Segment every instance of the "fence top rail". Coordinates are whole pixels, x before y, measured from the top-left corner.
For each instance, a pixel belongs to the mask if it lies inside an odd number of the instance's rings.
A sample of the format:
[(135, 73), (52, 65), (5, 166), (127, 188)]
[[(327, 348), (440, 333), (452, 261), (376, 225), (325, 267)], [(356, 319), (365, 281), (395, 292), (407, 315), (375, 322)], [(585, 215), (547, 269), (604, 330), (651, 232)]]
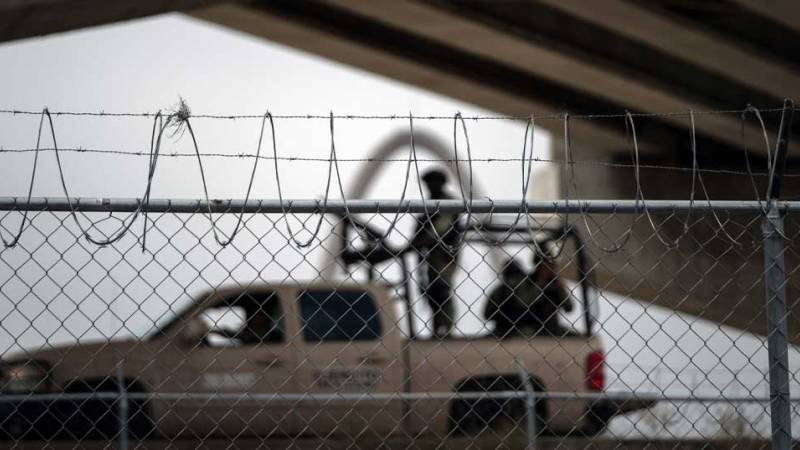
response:
[[(468, 209), (475, 213), (516, 213), (526, 210), (530, 213), (641, 213), (647, 210), (654, 213), (664, 213), (698, 211), (721, 211), (745, 213), (766, 211), (766, 202), (747, 200), (720, 200), (704, 201), (672, 200), (585, 200), (581, 199), (567, 200), (500, 200), (478, 199), (466, 203), (462, 200), (347, 200), (295, 200), (253, 199), (245, 201), (240, 199), (215, 199), (208, 202), (201, 199), (151, 199), (144, 206), (140, 198), (87, 198), (39, 197), (28, 199), (24, 197), (0, 197), (0, 211), (37, 211), (132, 212), (138, 209), (155, 213), (171, 212), (176, 213), (195, 213), (211, 211), (215, 213), (279, 213), (288, 212), (301, 214), (318, 213), (340, 214), (349, 213), (420, 213), (437, 211), (446, 212), (462, 212)], [(800, 208), (800, 201), (780, 201), (775, 205), (782, 212)]]

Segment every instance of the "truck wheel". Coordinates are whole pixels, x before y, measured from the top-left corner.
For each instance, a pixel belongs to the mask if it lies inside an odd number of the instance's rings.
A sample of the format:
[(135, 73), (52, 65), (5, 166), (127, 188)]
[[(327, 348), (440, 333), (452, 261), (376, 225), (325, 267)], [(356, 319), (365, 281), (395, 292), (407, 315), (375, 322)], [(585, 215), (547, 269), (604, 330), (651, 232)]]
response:
[(605, 431), (611, 418), (613, 418), (618, 410), (618, 407), (609, 401), (600, 401), (596, 402), (587, 410), (585, 422), (579, 434), (585, 437), (593, 437), (598, 435)]
[(488, 426), (488, 422), (482, 419), (483, 414), (479, 412), (480, 406), (477, 400), (456, 399), (451, 403), (450, 424), (451, 433), (458, 435), (473, 435), (478, 434)]
[(2, 438), (12, 440), (20, 440), (25, 438), (30, 432), (31, 425), (25, 422), (25, 420), (19, 417), (12, 416), (7, 418), (2, 425)]
[(57, 402), (31, 400), (22, 402), (4, 403), (0, 406), (0, 439), (5, 440), (49, 439), (53, 437), (61, 424), (53, 412), (53, 405)]
[[(525, 427), (527, 410), (525, 400), (521, 398), (486, 398), (474, 399), (456, 398), (451, 402), (450, 411), (450, 430), (453, 434), (470, 435), (476, 435), (488, 429), (504, 426)], [(480, 377), (462, 381), (456, 388), (455, 392), (469, 392), (480, 393), (510, 391), (524, 391), (517, 375)], [(544, 400), (537, 400), (534, 407), (536, 414), (536, 425), (537, 433), (544, 431), (546, 412)], [(536, 390), (541, 390), (541, 383), (532, 378), (532, 384)]]
[[(66, 434), (76, 439), (92, 438), (107, 439), (113, 439), (117, 437), (120, 429), (119, 406), (117, 399), (102, 399), (90, 398), (85, 400), (76, 400), (71, 402), (70, 410), (62, 412), (65, 418), (65, 427)], [(135, 440), (142, 440), (153, 436), (155, 425), (151, 418), (149, 401), (141, 399), (128, 399), (128, 418), (126, 426), (130, 437)], [(78, 381), (67, 387), (66, 392), (76, 393), (83, 392), (118, 392), (116, 380), (107, 380), (91, 381)], [(144, 392), (141, 386), (135, 383), (128, 383), (130, 393), (139, 393)]]

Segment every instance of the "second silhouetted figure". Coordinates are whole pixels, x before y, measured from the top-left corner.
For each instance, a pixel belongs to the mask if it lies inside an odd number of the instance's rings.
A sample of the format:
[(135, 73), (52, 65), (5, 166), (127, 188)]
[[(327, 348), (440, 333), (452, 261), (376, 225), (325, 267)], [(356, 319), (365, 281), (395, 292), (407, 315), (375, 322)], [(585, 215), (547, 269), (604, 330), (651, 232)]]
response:
[[(431, 206), (432, 213), (420, 215), (417, 219), (417, 227), (411, 243), (411, 250), (417, 253), (419, 258), (419, 286), (433, 313), (433, 332), (436, 337), (447, 337), (451, 332), (454, 320), (453, 295), (453, 281), (457, 266), (458, 253), (461, 243), (461, 237), (464, 231), (457, 213), (443, 213)], [(435, 200), (452, 199), (444, 190), (447, 183), (447, 176), (439, 170), (430, 170), (421, 177), (428, 191), (430, 199)]]

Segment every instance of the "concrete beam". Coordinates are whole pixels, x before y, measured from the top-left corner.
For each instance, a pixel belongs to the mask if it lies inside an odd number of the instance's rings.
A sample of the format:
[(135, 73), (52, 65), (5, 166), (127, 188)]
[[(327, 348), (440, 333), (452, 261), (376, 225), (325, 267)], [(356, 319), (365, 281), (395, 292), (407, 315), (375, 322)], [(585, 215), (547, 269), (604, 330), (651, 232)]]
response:
[[(473, 79), (404, 57), (377, 49), (365, 43), (344, 38), (333, 32), (310, 26), (265, 10), (237, 4), (222, 4), (192, 11), (191, 16), (235, 30), (318, 55), (444, 95), (459, 99), (504, 114), (526, 116), (532, 112), (543, 113), (562, 113), (549, 105), (478, 82)], [(570, 125), (576, 145), (590, 145), (599, 151), (623, 148), (626, 144), (625, 136), (587, 121), (575, 120)], [(540, 126), (556, 134), (563, 134), (563, 122), (551, 120), (537, 122)]]
[[(555, 49), (522, 39), (514, 35), (430, 5), (416, 2), (383, 0), (372, 1), (362, 0), (325, 0), (337, 7), (363, 16), (454, 47), (537, 75), (612, 102), (633, 111), (664, 111), (709, 110), (715, 109), (715, 105), (703, 104), (691, 98), (680, 97), (667, 90), (659, 89), (654, 80), (629, 77)], [(696, 125), (698, 131), (735, 147), (741, 146), (740, 123), (737, 116), (724, 115), (706, 117)], [(678, 116), (668, 116), (663, 119), (680, 127), (687, 127), (687, 118)], [(748, 132), (752, 134), (760, 131), (751, 126)]]
[(719, 36), (697, 29), (687, 27), (638, 5), (634, 2), (619, 0), (598, 0), (588, 9), (585, 2), (578, 0), (538, 0), (543, 3), (637, 40), (644, 42), (653, 47), (680, 57), (709, 70), (723, 74), (741, 83), (763, 91), (779, 98), (785, 97), (800, 98), (800, 75), (795, 71), (783, 66), (779, 62), (741, 48), (727, 42)]
[(165, 13), (186, 10), (219, 2), (221, 0), (175, 0), (167, 2), (160, 0), (139, 0), (135, 1), (123, 0), (0, 0), (0, 42), (45, 35)]
[(747, 8), (754, 13), (763, 15), (790, 28), (800, 31), (800, 2), (793, 0), (734, 0), (739, 4)]

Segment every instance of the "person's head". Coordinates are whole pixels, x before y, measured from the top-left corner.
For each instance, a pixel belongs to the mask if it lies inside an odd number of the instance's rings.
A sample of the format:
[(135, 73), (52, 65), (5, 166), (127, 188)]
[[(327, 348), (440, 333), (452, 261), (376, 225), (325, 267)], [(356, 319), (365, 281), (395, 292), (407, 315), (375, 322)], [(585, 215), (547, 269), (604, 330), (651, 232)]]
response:
[(502, 274), (502, 278), (508, 283), (509, 281), (515, 284), (519, 282), (525, 275), (524, 271), (518, 261), (514, 258), (510, 258), (503, 264)]
[(431, 169), (421, 176), (421, 180), (425, 185), (431, 197), (435, 199), (443, 197), (444, 193), (444, 187), (447, 183), (447, 177), (444, 172), (438, 169)]
[(268, 313), (261, 309), (259, 309), (251, 315), (247, 322), (246, 326), (252, 337), (250, 338), (257, 342), (264, 342), (268, 337), (274, 325)]

